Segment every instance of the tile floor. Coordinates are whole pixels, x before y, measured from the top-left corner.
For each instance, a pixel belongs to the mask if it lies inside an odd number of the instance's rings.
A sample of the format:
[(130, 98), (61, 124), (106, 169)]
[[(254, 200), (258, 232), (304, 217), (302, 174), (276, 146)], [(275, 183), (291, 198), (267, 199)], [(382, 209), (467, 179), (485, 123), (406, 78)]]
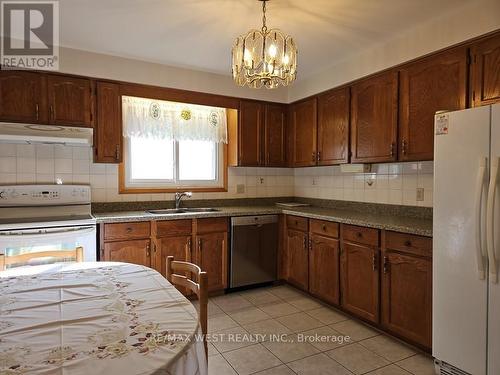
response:
[(360, 374), (383, 375), (434, 375), (434, 368), (431, 358), (415, 349), (377, 331), (312, 298), (289, 286), (284, 285), (257, 289), (214, 297), (209, 300), (209, 375), (246, 375), (250, 374), (269, 375), (309, 375), (345, 375)]

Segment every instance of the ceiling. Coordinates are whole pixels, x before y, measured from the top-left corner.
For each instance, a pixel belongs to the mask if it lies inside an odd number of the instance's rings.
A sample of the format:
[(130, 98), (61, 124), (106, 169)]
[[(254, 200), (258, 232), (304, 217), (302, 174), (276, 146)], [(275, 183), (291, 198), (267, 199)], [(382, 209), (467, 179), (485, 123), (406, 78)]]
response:
[[(252, 28), (261, 28), (261, 3), (255, 0), (65, 0), (60, 2), (60, 37), (62, 46), (204, 71), (230, 75), (230, 51), (234, 38)], [(294, 37), (299, 49), (299, 78), (307, 76), (351, 55), (384, 41), (400, 33), (473, 0), (271, 0), (267, 6), (267, 22), (269, 27), (277, 27)]]

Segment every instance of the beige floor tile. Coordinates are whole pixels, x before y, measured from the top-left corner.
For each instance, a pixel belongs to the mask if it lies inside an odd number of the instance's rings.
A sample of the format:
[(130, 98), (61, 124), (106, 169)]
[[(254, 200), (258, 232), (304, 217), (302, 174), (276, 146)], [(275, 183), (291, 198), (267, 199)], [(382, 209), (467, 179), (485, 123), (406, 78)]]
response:
[(238, 294), (228, 294), (212, 298), (210, 301), (214, 303), (219, 307), (226, 313), (242, 309), (246, 307), (252, 307), (252, 305), (249, 301), (242, 297)]
[(391, 365), (384, 367), (371, 372), (367, 373), (367, 375), (411, 375), (410, 373), (395, 365)]
[(246, 375), (281, 365), (282, 363), (264, 347), (260, 344), (254, 345), (232, 351), (224, 354), (224, 356), (230, 365), (236, 370), (239, 375)]
[(397, 365), (403, 368), (411, 373), (415, 375), (435, 375), (434, 368), (434, 364), (432, 358), (429, 356), (418, 354), (417, 355), (410, 357), (399, 362), (397, 362)]
[(250, 307), (242, 310), (231, 312), (229, 314), (231, 318), (240, 324), (246, 324), (264, 320), (271, 318), (270, 316), (258, 308), (256, 307)]
[(284, 340), (277, 340), (269, 341), (262, 343), (262, 344), (284, 363), (285, 363), (300, 359), (319, 353), (319, 350), (314, 347), (309, 343), (300, 341), (296, 335), (292, 334), (285, 337), (284, 336)]
[(315, 328), (311, 330), (305, 331), (300, 333), (299, 336), (302, 335), (302, 341), (308, 342), (316, 348), (321, 351), (328, 351), (334, 349), (353, 343), (351, 340), (347, 340), (345, 336), (328, 326), (322, 326), (324, 327)]
[(330, 325), (334, 329), (342, 334), (350, 336), (351, 340), (357, 341), (369, 338), (375, 336), (379, 335), (379, 332), (373, 329), (366, 325), (353, 320), (348, 320)]
[(323, 326), (324, 324), (308, 315), (304, 312), (300, 312), (295, 314), (284, 316), (276, 318), (277, 321), (281, 323), (287, 327), (293, 332), (298, 332), (312, 329), (318, 327)]
[[(213, 302), (209, 300), (208, 303), (208, 316), (214, 316), (224, 314), (223, 310), (214, 303)], [(199, 310), (199, 305), (198, 300), (191, 301), (195, 307), (198, 312)]]
[(283, 286), (279, 286), (271, 288), (267, 291), (274, 295), (280, 298), (285, 300), (289, 300), (291, 299), (305, 296), (305, 294), (290, 286), (286, 285), (281, 285)]
[(300, 310), (303, 311), (311, 310), (319, 308), (324, 306), (320, 303), (320, 302), (310, 297), (300, 297), (296, 298), (293, 298), (287, 301), (289, 303)]
[(286, 315), (290, 315), (299, 312), (300, 310), (286, 302), (277, 302), (279, 303), (274, 303), (258, 307), (260, 308), (260, 309), (269, 315), (273, 317), (278, 317)]
[(218, 355), (219, 353), (215, 347), (210, 343), (207, 343), (208, 351), (208, 355), (209, 357), (214, 355)]
[(331, 324), (347, 320), (349, 320), (349, 317), (340, 312), (328, 307), (322, 307), (307, 311), (307, 314), (311, 316), (325, 324)]
[(209, 340), (220, 353), (226, 352), (255, 344), (257, 342), (254, 337), (250, 334), (243, 328), (240, 326), (235, 327), (219, 331), (213, 334), (209, 335)]
[(281, 302), (281, 299), (277, 296), (267, 291), (267, 289), (258, 289), (240, 293), (242, 294), (240, 295), (251, 303), (256, 306), (260, 306), (272, 303)]
[(362, 346), (356, 343), (344, 346), (340, 348), (327, 352), (326, 354), (356, 374), (362, 374), (391, 364), (388, 361)]
[(288, 363), (287, 366), (291, 368), (293, 371), (299, 375), (348, 375), (352, 373), (343, 367), (338, 363), (324, 354), (320, 354), (309, 357), (296, 361)]
[(368, 349), (385, 358), (391, 362), (396, 362), (414, 355), (416, 351), (409, 347), (385, 335), (381, 335), (361, 341), (360, 340), (360, 344), (364, 346)]
[(281, 365), (277, 367), (276, 367), (256, 373), (255, 375), (295, 375), (295, 373), (289, 368), (285, 365)]
[(209, 358), (208, 365), (208, 375), (238, 375), (236, 372), (222, 356), (222, 355), (218, 354)]
[(257, 335), (257, 339), (260, 341), (265, 341), (270, 339), (274, 335), (279, 335), (288, 334), (292, 332), (285, 326), (274, 319), (268, 319), (270, 320), (259, 321), (259, 322), (243, 325), (243, 328), (253, 335)]
[(227, 315), (223, 314), (208, 318), (208, 332), (213, 333), (211, 332), (216, 332), (222, 330), (238, 326), (238, 323), (236, 322)]

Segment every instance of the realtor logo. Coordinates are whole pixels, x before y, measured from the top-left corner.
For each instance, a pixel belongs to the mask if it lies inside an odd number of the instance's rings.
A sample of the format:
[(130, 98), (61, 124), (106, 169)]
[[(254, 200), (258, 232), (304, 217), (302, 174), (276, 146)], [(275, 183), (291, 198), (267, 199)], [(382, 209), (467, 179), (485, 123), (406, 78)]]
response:
[(2, 69), (26, 69), (59, 70), (59, 1), (0, 1), (1, 7), (1, 54), (0, 54)]

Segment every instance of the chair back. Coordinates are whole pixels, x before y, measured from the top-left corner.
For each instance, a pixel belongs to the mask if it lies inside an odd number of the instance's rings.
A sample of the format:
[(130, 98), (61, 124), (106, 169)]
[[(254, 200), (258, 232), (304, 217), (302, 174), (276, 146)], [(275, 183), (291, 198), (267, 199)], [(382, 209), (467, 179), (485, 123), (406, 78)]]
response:
[(78, 247), (73, 250), (51, 250), (38, 252), (34, 252), (15, 255), (11, 256), (7, 256), (3, 254), (0, 254), (0, 271), (5, 270), (9, 265), (16, 264), (24, 263), (28, 262), (33, 259), (43, 258), (47, 258), (49, 257), (61, 259), (74, 258), (78, 262), (83, 262), (83, 247)]

